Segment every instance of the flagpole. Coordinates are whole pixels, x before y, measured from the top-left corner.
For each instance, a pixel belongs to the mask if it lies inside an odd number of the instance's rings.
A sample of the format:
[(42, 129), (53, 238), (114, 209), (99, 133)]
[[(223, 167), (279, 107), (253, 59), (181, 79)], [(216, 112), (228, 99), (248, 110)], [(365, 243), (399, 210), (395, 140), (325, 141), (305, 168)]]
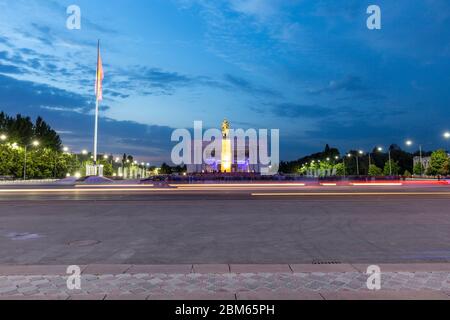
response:
[(95, 118), (95, 123), (94, 142), (94, 165), (98, 164), (97, 163), (97, 156), (98, 138), (98, 123), (99, 105), (99, 101), (96, 97), (96, 101)]
[[(94, 140), (94, 166), (98, 165), (97, 164), (98, 140), (98, 125), (99, 105), (98, 93), (99, 87), (99, 82), (98, 75), (100, 48), (100, 40), (98, 40), (98, 49), (97, 62), (96, 83), (96, 100), (95, 115), (95, 119)], [(97, 169), (94, 170), (97, 172)]]

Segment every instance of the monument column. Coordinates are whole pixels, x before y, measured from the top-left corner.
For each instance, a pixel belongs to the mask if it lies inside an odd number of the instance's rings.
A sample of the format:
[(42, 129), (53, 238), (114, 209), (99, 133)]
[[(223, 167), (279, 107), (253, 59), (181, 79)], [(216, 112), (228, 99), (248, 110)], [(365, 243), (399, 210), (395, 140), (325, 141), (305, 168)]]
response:
[(232, 172), (231, 171), (232, 165), (232, 152), (231, 148), (230, 131), (230, 125), (228, 121), (226, 120), (225, 119), (222, 125), (222, 142), (221, 163), (221, 172), (228, 173)]

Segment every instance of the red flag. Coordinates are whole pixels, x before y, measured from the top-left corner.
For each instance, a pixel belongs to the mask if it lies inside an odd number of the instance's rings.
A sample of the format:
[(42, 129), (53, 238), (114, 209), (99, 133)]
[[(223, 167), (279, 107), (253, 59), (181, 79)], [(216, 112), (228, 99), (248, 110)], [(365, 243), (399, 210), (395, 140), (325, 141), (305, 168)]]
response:
[(103, 96), (102, 95), (102, 82), (104, 78), (103, 68), (102, 63), (102, 61), (100, 53), (100, 46), (98, 42), (98, 55), (97, 66), (96, 79), (95, 90), (96, 98), (98, 101), (102, 101)]

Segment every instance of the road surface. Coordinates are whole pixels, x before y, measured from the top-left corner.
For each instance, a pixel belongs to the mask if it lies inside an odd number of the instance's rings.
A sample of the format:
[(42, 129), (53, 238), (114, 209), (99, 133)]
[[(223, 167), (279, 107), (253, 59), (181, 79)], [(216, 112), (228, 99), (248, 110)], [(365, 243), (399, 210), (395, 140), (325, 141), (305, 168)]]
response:
[(182, 186), (178, 189), (135, 186), (131, 185), (118, 187), (0, 187), (0, 265), (138, 264), (236, 264), (307, 263), (389, 263), (428, 262), (450, 262), (450, 186), (277, 186)]

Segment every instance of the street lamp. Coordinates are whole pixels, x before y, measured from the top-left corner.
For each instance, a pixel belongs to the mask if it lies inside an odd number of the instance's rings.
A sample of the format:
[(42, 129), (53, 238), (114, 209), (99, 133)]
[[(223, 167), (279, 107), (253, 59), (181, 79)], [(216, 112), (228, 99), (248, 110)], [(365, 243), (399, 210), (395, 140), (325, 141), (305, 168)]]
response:
[(82, 150), (82, 155), (88, 155), (88, 151), (86, 150)]
[(448, 141), (450, 141), (450, 132), (448, 131), (444, 133), (443, 136), (447, 141), (447, 152), (449, 152), (450, 154), (449, 144), (448, 146)]
[[(361, 155), (365, 152), (361, 151), (358, 151), (356, 155), (355, 156), (357, 168), (357, 173), (358, 177), (360, 175), (359, 164), (359, 156), (357, 155)], [(350, 159), (352, 156), (352, 154), (349, 153), (348, 156)]]
[[(423, 169), (422, 171), (423, 164), (422, 149), (422, 145), (419, 145), (420, 157), (420, 175), (423, 176)], [(408, 146), (411, 146), (415, 143), (411, 140), (408, 140), (404, 143)], [(413, 161), (413, 172), (414, 170), (414, 159)]]
[(23, 179), (25, 182), (26, 178), (27, 160), (27, 151), (28, 147), (38, 147), (40, 143), (36, 140), (35, 140), (30, 144), (25, 144), (24, 151), (24, 166)]
[[(391, 175), (392, 177), (392, 165), (391, 156), (391, 152), (390, 148), (388, 148), (389, 164), (390, 177)], [(378, 152), (382, 152), (384, 150), (383, 147), (378, 147), (377, 150)]]
[(1, 142), (2, 141), (6, 141), (8, 137), (4, 134), (1, 134), (0, 137)]

